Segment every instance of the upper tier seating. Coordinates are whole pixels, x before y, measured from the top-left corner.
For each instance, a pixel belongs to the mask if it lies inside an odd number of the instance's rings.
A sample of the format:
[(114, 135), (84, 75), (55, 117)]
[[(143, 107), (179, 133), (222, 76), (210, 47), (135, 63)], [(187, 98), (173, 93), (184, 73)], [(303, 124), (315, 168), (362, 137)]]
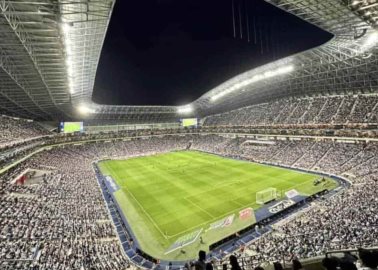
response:
[(323, 124), (336, 124), (377, 123), (378, 119), (378, 95), (359, 95), (357, 96), (338, 96), (318, 97), (296, 98), (289, 98), (251, 106), (220, 114), (207, 117), (204, 124), (206, 126), (241, 126), (280, 125), (291, 125), (312, 124), (316, 125)]
[(43, 128), (39, 125), (32, 121), (22, 119), (18, 119), (5, 116), (0, 116), (0, 148), (2, 148), (15, 144), (19, 143), (27, 139), (30, 139), (50, 134), (47, 130)]

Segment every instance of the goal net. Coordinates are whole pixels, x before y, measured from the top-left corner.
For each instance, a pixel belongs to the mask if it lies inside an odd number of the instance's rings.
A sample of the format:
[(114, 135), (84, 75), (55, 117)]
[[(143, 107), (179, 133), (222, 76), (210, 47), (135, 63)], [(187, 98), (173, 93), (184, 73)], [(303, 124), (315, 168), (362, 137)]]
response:
[(265, 203), (273, 200), (277, 198), (278, 194), (277, 193), (277, 189), (275, 188), (268, 188), (263, 190), (262, 190), (256, 193), (256, 203), (259, 204), (265, 204)]

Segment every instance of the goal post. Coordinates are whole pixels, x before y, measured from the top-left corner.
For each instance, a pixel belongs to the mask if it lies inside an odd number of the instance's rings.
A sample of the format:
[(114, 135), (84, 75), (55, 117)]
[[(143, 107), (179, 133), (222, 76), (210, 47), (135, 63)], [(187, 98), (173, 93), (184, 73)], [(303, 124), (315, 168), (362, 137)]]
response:
[(273, 200), (277, 198), (278, 196), (277, 189), (275, 188), (270, 187), (260, 191), (256, 192), (256, 203), (259, 204), (265, 204), (265, 203)]

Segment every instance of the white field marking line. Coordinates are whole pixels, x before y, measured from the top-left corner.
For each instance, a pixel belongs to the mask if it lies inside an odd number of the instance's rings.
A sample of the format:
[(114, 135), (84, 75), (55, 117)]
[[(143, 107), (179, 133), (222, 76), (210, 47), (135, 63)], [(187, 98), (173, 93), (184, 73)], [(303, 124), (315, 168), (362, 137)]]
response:
[[(231, 211), (220, 215), (208, 221), (194, 226), (186, 230), (174, 235), (168, 235), (168, 239), (175, 237), (192, 230), (205, 224), (213, 222), (232, 213), (234, 213), (251, 205), (253, 202), (243, 205), (235, 201), (232, 201), (242, 206), (239, 208), (235, 208), (235, 209)], [(313, 181), (313, 179), (310, 179), (298, 185), (294, 185), (292, 188), (292, 189), (297, 186), (302, 185), (311, 181)], [(301, 193), (304, 194), (306, 193)], [(197, 195), (192, 195), (195, 196)]]
[[(257, 163), (241, 160), (234, 160), (241, 163), (251, 164), (249, 165), (257, 166), (261, 165), (266, 167), (282, 169), (274, 166), (271, 166), (263, 164)], [(240, 180), (236, 180), (228, 182), (227, 180), (224, 181), (218, 184), (212, 185), (214, 187), (221, 187), (233, 184), (234, 183), (242, 182)], [(292, 174), (292, 172), (293, 170), (282, 168), (286, 171), (288, 172), (279, 175), (285, 175)], [(293, 184), (290, 181), (283, 179), (280, 180), (287, 182), (291, 185)], [(274, 179), (278, 178), (275, 176), (268, 176), (268, 178)], [(242, 178), (247, 178), (243, 180), (249, 180), (250, 177), (244, 177)], [(261, 182), (267, 179), (262, 179), (258, 181)], [(244, 171), (245, 170), (241, 170), (237, 168), (239, 172), (240, 171)], [(229, 160), (228, 158), (224, 158), (222, 159)], [(234, 168), (236, 167), (231, 167)], [(231, 160), (233, 160), (232, 158)]]
[(215, 189), (211, 189), (208, 191), (213, 191), (218, 188), (231, 185), (237, 183), (241, 182), (240, 180), (236, 180), (230, 181), (229, 182), (226, 180), (223, 181), (219, 183), (215, 184), (214, 184), (211, 186)]
[(291, 189), (293, 189), (301, 186), (305, 184), (309, 184), (307, 183), (312, 182), (316, 179), (314, 178), (315, 179), (310, 179), (306, 181), (293, 186)]
[[(218, 185), (213, 185), (213, 189), (210, 189), (207, 191), (205, 193), (213, 191), (219, 188), (220, 187), (231, 186), (232, 184), (241, 182), (240, 180), (236, 180), (228, 182), (226, 181), (228, 180), (226, 180), (222, 182)], [(237, 204), (241, 207), (244, 207), (244, 205), (240, 203), (235, 199), (235, 200), (230, 200), (230, 202), (233, 202)], [(198, 194), (202, 194), (205, 192), (202, 192)], [(193, 196), (195, 196), (199, 195), (197, 194), (195, 195)]]
[(252, 204), (254, 203), (250, 203), (248, 204), (241, 206), (243, 207), (235, 208), (235, 209), (228, 212), (215, 217), (212, 219), (200, 224), (194, 226), (189, 228), (184, 231), (181, 232), (174, 235), (167, 235), (168, 237), (168, 239), (179, 236), (180, 235), (187, 232), (192, 230), (203, 225), (214, 222), (215, 221), (219, 220), (226, 217), (231, 214), (237, 212), (242, 209), (246, 208)]
[[(314, 181), (314, 179), (310, 179), (302, 183), (300, 183), (298, 184), (293, 186), (291, 189), (292, 189), (296, 188), (305, 184), (307, 184), (312, 181)], [(300, 193), (307, 196), (310, 196), (310, 194), (302, 192)], [(329, 180), (331, 179), (327, 178), (325, 179)]]
[[(197, 196), (201, 194), (205, 194), (209, 192), (212, 192), (218, 189), (219, 188), (223, 187), (230, 186), (233, 184), (243, 182), (243, 181), (239, 179), (239, 180), (228, 181), (226, 180), (223, 181), (218, 184), (211, 184), (211, 188), (208, 189), (199, 193), (192, 195), (188, 197), (185, 197), (185, 199), (193, 196)], [(246, 178), (247, 179), (241, 178), (244, 180), (250, 180)], [(240, 203), (236, 202), (237, 204), (241, 205)], [(261, 181), (264, 181), (264, 179), (261, 179)], [(234, 200), (230, 200), (234, 202), (236, 201)], [(259, 181), (260, 183), (260, 180)]]
[(186, 197), (182, 198), (187, 201), (199, 209), (204, 212), (212, 218), (213, 218), (215, 217), (206, 210), (199, 206), (195, 203), (191, 201), (191, 200)]
[(239, 205), (239, 206), (243, 206), (243, 205), (235, 200), (230, 201), (233, 202)]
[(166, 240), (168, 239), (161, 230), (160, 228), (155, 222), (145, 209), (143, 207), (140, 203), (128, 189), (125, 189), (133, 198), (135, 200), (142, 210), (150, 220), (156, 228), (160, 233)]
[[(297, 188), (301, 186), (309, 183), (310, 182), (314, 181), (317, 178), (313, 177), (315, 178), (307, 180), (306, 181), (292, 186), (290, 189), (286, 190), (286, 191)], [(307, 196), (310, 196), (310, 194), (302, 192), (300, 193)], [(290, 183), (290, 180), (282, 180), (289, 183)], [(327, 180), (330, 180), (328, 177)], [(316, 176), (315, 174), (314, 176)]]
[[(225, 218), (226, 216), (236, 212), (247, 207), (250, 207), (255, 202), (248, 203), (244, 205), (237, 202), (236, 203), (240, 205), (240, 207), (230, 211), (226, 213), (224, 213), (212, 219), (200, 224), (196, 225), (185, 230), (181, 232), (174, 235), (168, 235), (168, 239), (170, 239), (174, 237), (176, 237), (185, 233), (191, 231), (196, 228), (209, 223), (213, 222), (222, 218)], [(209, 191), (216, 190), (214, 189), (210, 189)], [(195, 194), (191, 196), (196, 196), (196, 194)], [(202, 192), (197, 194), (202, 194)], [(234, 181), (231, 182), (234, 183)], [(226, 183), (225, 187), (227, 185)], [(234, 200), (233, 202), (235, 202)]]
[[(243, 182), (243, 184), (247, 184), (247, 181), (251, 180), (251, 177), (242, 177), (238, 179), (240, 180), (236, 180), (230, 181), (224, 180), (224, 181), (217, 184), (212, 185), (212, 187), (215, 189), (211, 189), (208, 191), (213, 191), (218, 188), (227, 186), (231, 186), (233, 184)], [(261, 183), (266, 181), (268, 179), (260, 179), (258, 180), (254, 179), (255, 182), (259, 182)], [(275, 179), (277, 178), (275, 177), (270, 177)], [(282, 180), (285, 181), (287, 180)]]
[(238, 204), (242, 206), (226, 213), (222, 213), (221, 215), (217, 216), (212, 219), (205, 222), (191, 227), (181, 232), (174, 235), (167, 235), (169, 240), (170, 238), (176, 237), (182, 234), (192, 230), (203, 225), (214, 222), (221, 219), (226, 217), (231, 214), (239, 211), (240, 210), (244, 209), (251, 206), (251, 205), (255, 203), (253, 202), (243, 205), (239, 203)]
[[(243, 205), (237, 202), (236, 203), (240, 205), (241, 205), (241, 207), (220, 215), (210, 220), (200, 224), (194, 226), (189, 228), (186, 230), (181, 232), (174, 235), (168, 235), (167, 233), (167, 236), (164, 235), (159, 227), (149, 215), (146, 211), (136, 199), (131, 192), (127, 190), (127, 192), (131, 194), (135, 200), (153, 223), (155, 227), (159, 230), (160, 234), (167, 240), (180, 235), (208, 223), (213, 222), (232, 213), (233, 213), (253, 204), (253, 202)], [(304, 184), (308, 182), (313, 181), (313, 179), (310, 179), (305, 182), (293, 186), (293, 188)], [(271, 167), (273, 166), (265, 165), (264, 163), (265, 166)], [(208, 191), (210, 191), (215, 189), (211, 189)], [(111, 168), (110, 169), (114, 172)], [(186, 199), (188, 198), (183, 198)]]
[[(150, 220), (155, 227), (164, 238), (165, 239), (167, 240), (167, 238), (163, 233), (159, 227), (148, 213), (143, 207), (140, 203), (130, 191), (126, 188), (122, 189), (125, 190), (133, 197), (133, 198), (137, 203), (142, 210)], [(113, 174), (114, 173), (118, 178), (117, 172), (116, 174), (112, 168), (110, 168)]]
[[(147, 215), (154, 225), (156, 227), (166, 240), (168, 240), (174, 237), (176, 237), (194, 229), (203, 225), (219, 220), (223, 217), (225, 217), (230, 214), (234, 213), (253, 204), (253, 202), (252, 202), (235, 209), (226, 213), (224, 213), (212, 219), (200, 224), (198, 224), (187, 229), (181, 232), (174, 235), (169, 235), (165, 236), (161, 231), (160, 229), (148, 214)], [(241, 160), (241, 162), (254, 163), (252, 164), (262, 165), (268, 167), (275, 167), (275, 166), (264, 164), (250, 162)], [(146, 213), (145, 209), (140, 205), (139, 201), (137, 201), (130, 191), (126, 191), (131, 194), (134, 198), (135, 201), (141, 206), (142, 210)], [(313, 181), (313, 179), (309, 179), (308, 181), (293, 186), (293, 188), (304, 184), (308, 182)], [(302, 173), (305, 174), (309, 174), (307, 173)], [(241, 205), (240, 203), (237, 204)]]

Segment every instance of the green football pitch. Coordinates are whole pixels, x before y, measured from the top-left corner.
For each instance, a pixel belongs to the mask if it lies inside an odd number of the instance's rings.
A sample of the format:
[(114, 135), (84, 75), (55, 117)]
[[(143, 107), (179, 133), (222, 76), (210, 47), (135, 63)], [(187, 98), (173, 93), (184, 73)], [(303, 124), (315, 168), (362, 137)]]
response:
[[(334, 180), (327, 179), (325, 185), (314, 186), (312, 182), (320, 176), (312, 174), (271, 166), (226, 158), (206, 153), (191, 151), (181, 151), (142, 157), (132, 158), (124, 160), (111, 160), (99, 162), (99, 166), (103, 174), (111, 176), (120, 188), (114, 195), (124, 214), (143, 251), (156, 258), (168, 260), (185, 260), (195, 258), (200, 248), (207, 251), (209, 245), (254, 223), (254, 216), (247, 220), (240, 220), (239, 211), (250, 207), (256, 210), (261, 206), (256, 203), (256, 192), (272, 187), (277, 189), (279, 195), (294, 188), (303, 195), (311, 195), (326, 188), (331, 190), (338, 185)], [(198, 239), (193, 243), (184, 247), (185, 254), (179, 250), (166, 254), (167, 249), (180, 238), (202, 229), (202, 242)], [(210, 225), (227, 217), (235, 213), (232, 226), (209, 230)]]

